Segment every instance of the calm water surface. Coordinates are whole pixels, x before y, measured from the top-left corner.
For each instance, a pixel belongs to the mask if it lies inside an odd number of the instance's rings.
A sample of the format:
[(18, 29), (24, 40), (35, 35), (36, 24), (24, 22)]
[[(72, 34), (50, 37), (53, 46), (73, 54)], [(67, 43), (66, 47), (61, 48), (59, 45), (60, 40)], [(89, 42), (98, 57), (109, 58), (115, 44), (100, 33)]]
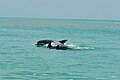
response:
[[(44, 19), (40, 19), (12, 18), (0, 18), (0, 80), (120, 80), (120, 21), (110, 21), (90, 20), (66, 20)], [(80, 50), (61, 50), (49, 49), (41, 47), (37, 47), (33, 45), (36, 41), (40, 40), (42, 39), (48, 39), (59, 40), (66, 39), (69, 41), (65, 44), (79, 45), (80, 46)]]

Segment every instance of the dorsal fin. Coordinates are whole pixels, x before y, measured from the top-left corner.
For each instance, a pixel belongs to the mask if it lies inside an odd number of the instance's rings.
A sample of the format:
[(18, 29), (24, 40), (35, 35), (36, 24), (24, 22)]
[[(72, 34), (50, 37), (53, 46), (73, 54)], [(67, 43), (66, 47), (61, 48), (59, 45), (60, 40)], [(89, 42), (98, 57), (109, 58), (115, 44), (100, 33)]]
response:
[(67, 40), (62, 40), (58, 42), (60, 42), (60, 43), (64, 44)]

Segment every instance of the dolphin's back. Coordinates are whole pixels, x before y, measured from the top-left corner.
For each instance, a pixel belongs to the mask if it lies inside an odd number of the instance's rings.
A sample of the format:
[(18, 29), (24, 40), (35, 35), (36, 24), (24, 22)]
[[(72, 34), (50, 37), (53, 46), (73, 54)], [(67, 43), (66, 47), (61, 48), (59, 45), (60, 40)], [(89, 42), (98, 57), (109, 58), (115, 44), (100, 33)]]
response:
[(41, 40), (37, 42), (38, 45), (41, 44), (39, 45), (43, 44), (41, 45), (48, 44), (51, 42), (60, 42), (58, 43), (64, 44), (67, 40), (56, 41), (54, 40)]
[(53, 42), (53, 40), (41, 40), (36, 43), (38, 44), (47, 44), (51, 42)]

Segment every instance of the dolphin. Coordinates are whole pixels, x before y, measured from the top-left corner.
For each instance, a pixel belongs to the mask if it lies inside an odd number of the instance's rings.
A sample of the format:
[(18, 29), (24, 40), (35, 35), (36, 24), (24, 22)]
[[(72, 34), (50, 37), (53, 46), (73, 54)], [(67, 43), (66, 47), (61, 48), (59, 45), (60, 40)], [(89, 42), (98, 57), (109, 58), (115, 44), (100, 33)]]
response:
[(69, 47), (63, 44), (61, 44), (53, 45), (51, 44), (55, 42), (50, 42), (47, 47), (47, 48), (51, 49), (64, 50), (71, 49)]
[(42, 40), (36, 41), (38, 42), (34, 45), (39, 46), (40, 46), (48, 44), (52, 42), (56, 43), (57, 44), (63, 44), (68, 40), (55, 41), (57, 40), (49, 40), (45, 39), (47, 40)]
[(63, 44), (58, 44), (60, 45), (57, 45), (56, 49), (59, 50), (64, 50), (71, 49), (69, 47)]

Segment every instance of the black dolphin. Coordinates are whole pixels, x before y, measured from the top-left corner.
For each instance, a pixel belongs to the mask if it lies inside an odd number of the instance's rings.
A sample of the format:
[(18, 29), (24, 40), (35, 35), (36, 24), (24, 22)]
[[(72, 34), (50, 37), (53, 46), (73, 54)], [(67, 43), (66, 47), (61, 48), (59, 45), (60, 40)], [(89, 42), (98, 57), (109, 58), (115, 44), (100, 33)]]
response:
[(64, 44), (67, 40), (56, 41), (54, 40), (41, 40), (39, 41), (35, 44), (36, 46), (50, 44), (48, 43), (55, 42), (59, 42), (60, 44)]
[(55, 48), (58, 50), (64, 50), (71, 49), (69, 47), (63, 44), (62, 45), (60, 44)]

